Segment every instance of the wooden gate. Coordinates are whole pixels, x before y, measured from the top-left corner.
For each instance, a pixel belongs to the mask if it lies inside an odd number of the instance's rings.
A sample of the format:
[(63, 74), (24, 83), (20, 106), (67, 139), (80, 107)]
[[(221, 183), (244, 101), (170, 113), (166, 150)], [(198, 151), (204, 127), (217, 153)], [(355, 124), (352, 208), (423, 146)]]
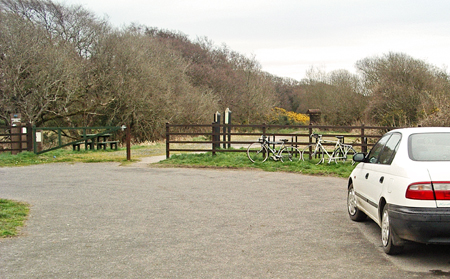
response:
[(11, 152), (12, 154), (16, 154), (25, 151), (33, 151), (33, 138), (32, 134), (33, 130), (31, 124), (26, 125), (8, 126), (0, 126), (0, 152)]

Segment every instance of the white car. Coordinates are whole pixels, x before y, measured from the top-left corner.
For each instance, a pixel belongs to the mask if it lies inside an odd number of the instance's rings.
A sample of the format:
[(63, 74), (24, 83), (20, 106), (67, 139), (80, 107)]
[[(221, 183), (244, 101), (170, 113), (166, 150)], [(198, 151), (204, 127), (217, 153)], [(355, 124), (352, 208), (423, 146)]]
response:
[(368, 216), (376, 222), (381, 228), (381, 238), (384, 251), (388, 254), (400, 253), (406, 241), (411, 241), (430, 244), (450, 244), (450, 128), (407, 128), (390, 131), (383, 136), (367, 155), (361, 153), (355, 154), (354, 160), (359, 163), (352, 172), (349, 178), (348, 184), (347, 207), (350, 218), (355, 221), (363, 221)]

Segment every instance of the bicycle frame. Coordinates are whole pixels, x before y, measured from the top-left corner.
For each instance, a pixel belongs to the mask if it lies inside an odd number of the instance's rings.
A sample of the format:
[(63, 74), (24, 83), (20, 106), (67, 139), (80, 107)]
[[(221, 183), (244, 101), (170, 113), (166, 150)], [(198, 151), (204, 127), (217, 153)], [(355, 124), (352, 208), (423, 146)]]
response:
[[(267, 137), (263, 135), (257, 142), (251, 143), (247, 149), (247, 155), (250, 160), (254, 163), (257, 161), (263, 160), (261, 162), (266, 161), (269, 157), (275, 161), (294, 161), (296, 158), (301, 159), (301, 154), (299, 150), (294, 146), (286, 145), (287, 139), (281, 139), (278, 141), (269, 141)], [(278, 149), (275, 145), (279, 145)], [(275, 146), (272, 149), (271, 145)]]
[[(267, 149), (269, 151), (272, 153), (272, 160), (273, 158), (276, 162), (280, 157), (280, 154), (284, 147), (285, 147), (285, 143), (284, 141), (280, 142), (271, 142), (266, 139), (264, 139), (262, 145), (264, 145)], [(275, 146), (273, 149), (269, 146), (271, 145), (281, 145), (279, 149), (277, 151), (277, 149)]]
[[(328, 163), (330, 163), (332, 159), (332, 154), (331, 156), (322, 144), (322, 142), (321, 138), (316, 144), (315, 150), (313, 151), (312, 156), (312, 157), (321, 152), (327, 156), (328, 158)], [(321, 160), (318, 164), (322, 163), (325, 161), (325, 157), (323, 156)], [(332, 142), (332, 141), (322, 141), (327, 143)], [(332, 151), (331, 153), (333, 153)]]
[[(336, 136), (338, 140), (337, 141), (323, 140), (321, 135), (315, 134), (311, 134), (310, 138), (311, 137), (315, 137), (317, 141), (314, 148), (314, 151), (311, 152), (311, 157), (315, 157), (320, 151), (323, 155), (321, 159), (317, 164), (323, 163), (325, 160), (325, 154), (328, 159), (328, 163), (334, 160), (336, 164), (338, 159), (346, 160), (349, 151), (352, 150), (354, 151), (352, 145), (342, 143), (342, 136)], [(325, 148), (322, 143), (333, 143), (334, 147), (332, 152), (328, 152)]]

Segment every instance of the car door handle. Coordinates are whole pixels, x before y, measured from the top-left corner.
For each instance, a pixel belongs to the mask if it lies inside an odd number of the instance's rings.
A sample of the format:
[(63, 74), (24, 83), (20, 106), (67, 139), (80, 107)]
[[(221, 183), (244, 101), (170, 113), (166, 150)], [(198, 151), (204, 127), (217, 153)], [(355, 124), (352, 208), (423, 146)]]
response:
[(379, 182), (382, 183), (383, 183), (384, 179), (383, 175), (381, 178), (380, 176)]
[(365, 178), (366, 179), (368, 179), (369, 175), (369, 173), (366, 173)]

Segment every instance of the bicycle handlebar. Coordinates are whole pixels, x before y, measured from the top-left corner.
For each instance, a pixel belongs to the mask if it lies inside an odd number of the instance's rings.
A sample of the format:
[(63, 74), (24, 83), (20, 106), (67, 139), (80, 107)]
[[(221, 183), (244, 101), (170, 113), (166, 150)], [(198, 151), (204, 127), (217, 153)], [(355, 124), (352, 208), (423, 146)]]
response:
[(262, 134), (261, 138), (259, 138), (258, 142), (262, 143), (266, 142), (268, 144), (274, 144), (278, 145), (282, 144), (286, 144), (289, 140), (285, 139), (280, 139), (280, 141), (278, 142), (274, 141), (270, 141), (270, 137), (263, 135)]

